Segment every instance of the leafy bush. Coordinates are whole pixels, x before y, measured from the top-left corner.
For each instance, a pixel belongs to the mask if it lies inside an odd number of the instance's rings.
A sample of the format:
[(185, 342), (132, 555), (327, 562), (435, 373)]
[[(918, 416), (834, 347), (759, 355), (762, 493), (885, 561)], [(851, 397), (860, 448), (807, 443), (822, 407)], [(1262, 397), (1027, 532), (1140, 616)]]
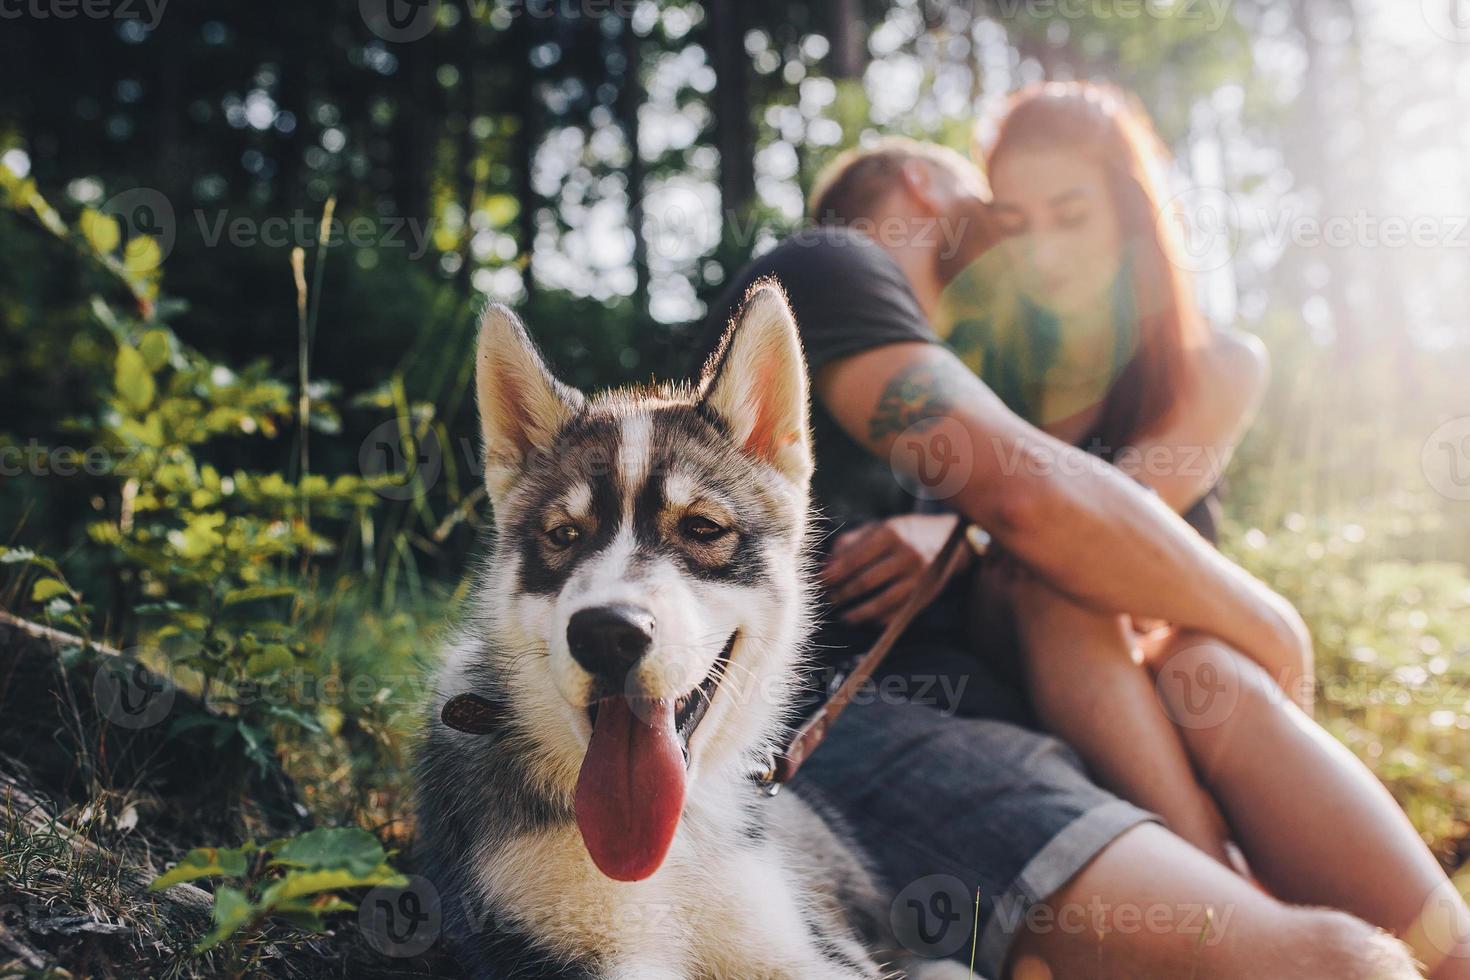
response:
[(280, 918), (308, 931), (321, 929), (324, 915), (354, 910), (357, 906), (336, 896), (339, 891), (383, 885), (406, 885), (407, 879), (388, 866), (383, 846), (370, 834), (355, 827), (312, 830), (293, 839), (258, 845), (250, 842), (238, 848), (197, 848), (149, 886), (155, 891), (204, 878), (221, 878), (242, 883), (244, 887), (220, 884), (214, 889), (214, 929), (196, 945), (196, 952), (204, 952), (266, 918)]
[[(0, 166), (0, 199), (67, 247), (95, 263), (129, 301), (121, 307), (100, 292), (90, 300), (91, 321), (111, 349), (110, 370), (100, 373), (98, 410), (66, 420), (66, 428), (103, 462), (90, 471), (105, 503), (86, 529), (88, 547), (112, 573), (118, 614), (104, 628), (191, 695), (171, 720), (169, 737), (207, 729), (226, 769), (232, 755), (265, 770), (300, 756), (287, 748), (311, 740), (340, 744), (337, 754), (370, 770), (382, 769), (380, 752), (394, 757), (385, 779), (402, 774), (402, 717), (419, 705), (419, 691), (402, 681), (422, 666), (403, 661), (397, 691), (375, 686), (359, 703), (333, 704), (321, 697), (322, 683), (341, 672), (312, 645), (329, 637), (340, 605), (355, 602), (356, 583), (344, 577), (334, 589), (320, 567), (355, 529), (371, 525), (374, 510), (403, 488), (393, 474), (322, 476), (308, 471), (308, 432), (331, 438), (342, 428), (329, 385), (293, 391), (260, 362), (237, 372), (181, 342), (167, 321), (186, 308), (159, 296), (159, 248), (144, 236), (124, 244), (114, 218), (84, 209), (72, 227), (31, 186)], [(316, 929), (325, 915), (353, 908), (338, 891), (400, 881), (378, 839), (356, 827), (315, 830), (270, 844), (194, 850), (153, 884), (158, 889), (204, 877), (235, 879), (214, 891), (214, 929), (197, 946), (204, 951), (271, 917)], [(52, 625), (90, 638), (98, 616), (55, 561), (25, 548), (0, 548), (0, 564), (13, 574), (8, 594)], [(294, 431), (290, 472), (220, 471), (204, 454), (240, 438), (278, 438)], [(413, 410), (397, 384), (387, 400), (365, 398), (361, 404), (398, 410), (400, 430), (422, 437), (433, 413)], [(398, 726), (393, 738), (371, 736), (389, 726)], [(308, 311), (301, 274), (303, 335)], [(358, 809), (344, 806), (337, 816), (355, 818)], [(41, 463), (61, 472), (50, 454)]]

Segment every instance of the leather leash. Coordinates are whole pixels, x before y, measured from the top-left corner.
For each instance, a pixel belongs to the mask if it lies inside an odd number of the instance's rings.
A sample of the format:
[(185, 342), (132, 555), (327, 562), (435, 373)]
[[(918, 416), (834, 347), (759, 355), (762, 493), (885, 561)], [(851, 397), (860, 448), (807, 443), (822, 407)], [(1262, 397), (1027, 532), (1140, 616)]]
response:
[(860, 688), (872, 677), (908, 626), (945, 586), (956, 571), (967, 544), (978, 554), (983, 554), (990, 540), (984, 531), (961, 518), (956, 518), (955, 526), (934, 559), (923, 571), (913, 593), (890, 621), (873, 645), (862, 657), (832, 695), (795, 731), (783, 750), (776, 755), (769, 769), (758, 776), (767, 795), (774, 795), (782, 784), (790, 780), (825, 738), (832, 726)]

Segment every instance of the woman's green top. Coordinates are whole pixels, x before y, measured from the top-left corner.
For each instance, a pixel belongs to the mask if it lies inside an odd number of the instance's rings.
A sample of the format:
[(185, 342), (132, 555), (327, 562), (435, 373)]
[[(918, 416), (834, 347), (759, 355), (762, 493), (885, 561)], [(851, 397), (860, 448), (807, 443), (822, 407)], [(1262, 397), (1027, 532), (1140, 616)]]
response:
[[(1071, 376), (1062, 380), (1103, 398), (1133, 357), (1139, 339), (1139, 321), (1127, 262), (1115, 278), (1108, 297), (1112, 316), (1090, 319), (1085, 326), (1049, 310), (1019, 290), (999, 257), (993, 251), (970, 265), (945, 289), (936, 326), (950, 348), (1012, 411), (1035, 426), (1046, 425), (1058, 419), (1047, 417), (1046, 395), (1060, 386), (1056, 374), (1065, 361), (1064, 344), (1082, 342), (1107, 352), (1093, 362), (1084, 364), (1080, 377), (1075, 364), (1069, 365)], [(1078, 335), (1102, 329), (1112, 334), (1108, 341)]]
[[(1040, 428), (1101, 402), (1129, 364), (1139, 344), (1140, 326), (1130, 261), (1125, 258), (1108, 294), (1111, 316), (1066, 319), (1023, 295), (1001, 249), (993, 249), (962, 271), (944, 290), (934, 326), (949, 347), (1015, 414)], [(1182, 516), (1208, 540), (1216, 540), (1218, 501), (1214, 488)], [(1065, 364), (1066, 344), (1080, 341), (1104, 352), (1078, 373), (1078, 364)], [(1048, 411), (1047, 396), (1057, 390), (1059, 381), (1073, 387), (1074, 403)], [(1082, 447), (1108, 458), (1120, 447), (1103, 447), (1085, 435)], [(1107, 338), (1086, 336), (1100, 330), (1112, 335)], [(1065, 365), (1069, 376), (1059, 379), (1057, 371)]]

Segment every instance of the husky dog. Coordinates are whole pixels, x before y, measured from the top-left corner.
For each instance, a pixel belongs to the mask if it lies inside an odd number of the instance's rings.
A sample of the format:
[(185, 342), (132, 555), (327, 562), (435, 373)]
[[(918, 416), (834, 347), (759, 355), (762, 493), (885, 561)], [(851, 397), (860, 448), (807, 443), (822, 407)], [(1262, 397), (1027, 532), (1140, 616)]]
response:
[(780, 287), (768, 282), (755, 285), (697, 384), (586, 396), (554, 380), (514, 314), (495, 305), (484, 316), (477, 353), (478, 404), (485, 445), (485, 479), (497, 525), (493, 553), (469, 623), (452, 646), (438, 686), (439, 702), (468, 692), (490, 712), (481, 735), (450, 729), (434, 712), (420, 758), (419, 831), (428, 875), (441, 893), (445, 934), (465, 967), (476, 977), (615, 978), (619, 980), (831, 980), (882, 976), (870, 951), (893, 950), (886, 911), (862, 864), (824, 819), (789, 793), (766, 798), (752, 782), (782, 735), (808, 625), (808, 488), (813, 462), (808, 426), (808, 383), (795, 325)]

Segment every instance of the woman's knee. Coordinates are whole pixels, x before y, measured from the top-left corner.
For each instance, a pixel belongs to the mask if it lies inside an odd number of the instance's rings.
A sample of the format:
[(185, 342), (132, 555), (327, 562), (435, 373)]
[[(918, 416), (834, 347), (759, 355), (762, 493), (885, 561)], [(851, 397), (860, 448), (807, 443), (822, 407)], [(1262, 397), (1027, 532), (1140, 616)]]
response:
[(1156, 692), (1167, 714), (1175, 724), (1192, 733), (1221, 733), (1242, 725), (1256, 729), (1271, 722), (1273, 714), (1285, 719), (1290, 699), (1265, 671), (1238, 651), (1214, 639), (1193, 634), (1184, 634), (1156, 660), (1155, 675)]

